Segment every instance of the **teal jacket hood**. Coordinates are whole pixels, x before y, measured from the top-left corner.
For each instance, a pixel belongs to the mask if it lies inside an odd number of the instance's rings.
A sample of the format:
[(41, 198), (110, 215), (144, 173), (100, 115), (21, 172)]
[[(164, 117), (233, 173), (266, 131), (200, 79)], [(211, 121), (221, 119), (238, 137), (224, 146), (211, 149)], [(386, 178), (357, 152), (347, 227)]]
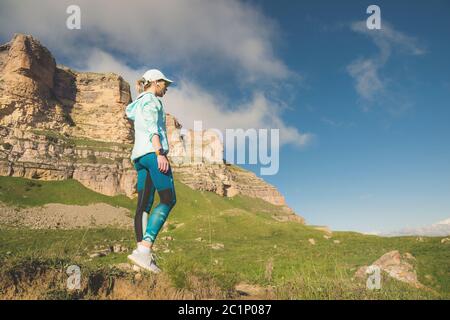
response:
[(139, 104), (144, 101), (143, 100), (142, 98), (146, 93), (144, 92), (140, 94), (134, 101), (127, 105), (126, 110), (126, 114), (127, 118), (133, 121), (135, 121), (136, 114), (136, 110)]

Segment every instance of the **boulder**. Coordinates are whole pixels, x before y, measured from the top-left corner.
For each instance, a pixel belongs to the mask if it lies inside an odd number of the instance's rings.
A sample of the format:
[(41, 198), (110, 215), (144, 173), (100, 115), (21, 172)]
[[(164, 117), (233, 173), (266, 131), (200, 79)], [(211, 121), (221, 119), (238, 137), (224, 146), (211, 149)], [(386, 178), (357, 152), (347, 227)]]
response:
[[(381, 270), (385, 272), (391, 277), (419, 288), (423, 287), (423, 285), (419, 283), (416, 272), (412, 263), (413, 263), (415, 259), (410, 253), (406, 253), (401, 255), (399, 251), (395, 250), (387, 253), (382, 256), (370, 265), (373, 266), (378, 266)], [(369, 266), (362, 266), (355, 272), (355, 277), (362, 279), (367, 277), (366, 272)]]

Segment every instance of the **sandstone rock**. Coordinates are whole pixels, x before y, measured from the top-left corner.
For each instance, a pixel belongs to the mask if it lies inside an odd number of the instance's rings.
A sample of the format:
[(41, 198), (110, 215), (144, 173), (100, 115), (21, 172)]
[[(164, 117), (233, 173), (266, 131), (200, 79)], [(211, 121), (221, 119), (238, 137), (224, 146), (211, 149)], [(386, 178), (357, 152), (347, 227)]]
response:
[(235, 287), (235, 290), (239, 292), (244, 295), (257, 296), (263, 295), (265, 292), (264, 288), (259, 286), (241, 282), (242, 283), (238, 283)]
[(220, 243), (215, 243), (211, 245), (211, 248), (215, 250), (219, 250), (224, 249), (224, 244)]
[(106, 141), (125, 143), (132, 143), (131, 125), (124, 115), (124, 108), (131, 100), (129, 85), (120, 76), (113, 74), (103, 74), (87, 72), (77, 72), (62, 66), (56, 66), (55, 60), (49, 51), (31, 36), (16, 34), (10, 43), (0, 46), (0, 125), (25, 129), (35, 128), (50, 129), (67, 133), (76, 136)]
[(324, 232), (326, 236), (331, 237), (332, 235), (332, 231), (328, 228), (330, 227), (324, 226), (315, 226), (314, 229)]
[[(423, 287), (423, 285), (419, 283), (416, 273), (413, 266), (410, 262), (416, 259), (410, 254), (404, 254), (403, 256), (397, 250), (386, 253), (382, 256), (371, 265), (378, 266), (381, 270), (386, 272), (390, 276), (398, 280), (412, 285), (418, 288)], [(364, 266), (359, 268), (355, 274), (355, 277), (360, 278), (365, 278), (368, 266)]]
[(440, 241), (442, 244), (450, 242), (450, 238), (442, 238), (444, 239), (440, 239), (442, 240)]
[(309, 240), (308, 238), (308, 242), (312, 245), (315, 245), (316, 243), (315, 239), (311, 238)]
[(340, 240), (333, 240), (333, 243), (338, 244), (340, 244)]
[(115, 244), (112, 248), (112, 252), (117, 253), (127, 252), (129, 250), (124, 246), (123, 246), (120, 244)]

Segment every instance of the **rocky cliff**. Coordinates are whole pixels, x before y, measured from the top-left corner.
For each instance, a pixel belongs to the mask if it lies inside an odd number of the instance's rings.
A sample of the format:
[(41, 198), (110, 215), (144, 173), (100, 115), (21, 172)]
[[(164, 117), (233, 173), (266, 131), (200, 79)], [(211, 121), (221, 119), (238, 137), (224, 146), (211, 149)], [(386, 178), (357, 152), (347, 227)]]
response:
[[(133, 127), (124, 114), (125, 107), (131, 100), (129, 84), (119, 76), (111, 73), (78, 72), (57, 64), (49, 51), (31, 36), (18, 34), (10, 42), (0, 46), (0, 175), (15, 176), (47, 180), (76, 179), (89, 188), (107, 195), (125, 194), (133, 197), (136, 180), (135, 173), (129, 158), (133, 140)], [(186, 130), (182, 133), (182, 125), (169, 113), (166, 121), (171, 152), (170, 158), (174, 172), (180, 181), (195, 189), (214, 192), (222, 196), (232, 197), (239, 194), (260, 198), (270, 203), (278, 205), (296, 221), (303, 221), (286, 206), (284, 198), (276, 189), (254, 174), (223, 161), (223, 146), (217, 134), (208, 130), (197, 132)]]

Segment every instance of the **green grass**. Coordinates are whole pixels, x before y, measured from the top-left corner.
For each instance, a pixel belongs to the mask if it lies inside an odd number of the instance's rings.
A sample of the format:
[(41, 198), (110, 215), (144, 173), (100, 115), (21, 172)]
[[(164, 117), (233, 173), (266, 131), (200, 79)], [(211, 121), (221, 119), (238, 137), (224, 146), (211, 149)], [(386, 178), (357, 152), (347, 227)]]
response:
[[(279, 212), (279, 208), (262, 200), (239, 196), (232, 198), (224, 198), (212, 193), (193, 190), (177, 181), (176, 177), (177, 204), (167, 220), (173, 225), (183, 223), (182, 227), (170, 227), (166, 233), (161, 234), (156, 244), (169, 248), (173, 253), (158, 252), (161, 266), (171, 278), (175, 287), (188, 287), (187, 275), (195, 274), (203, 278), (213, 278), (224, 290), (228, 290), (241, 281), (266, 286), (275, 286), (278, 298), (295, 299), (450, 299), (450, 251), (448, 245), (440, 243), (440, 238), (424, 238), (423, 242), (416, 241), (415, 237), (403, 237), (385, 238), (350, 232), (334, 232), (331, 240), (325, 239), (323, 233), (311, 227), (292, 222), (279, 222), (270, 217)], [(131, 249), (134, 245), (133, 231), (106, 228), (85, 230), (22, 230), (0, 229), (0, 259), (19, 262), (23, 259), (50, 259), (60, 258), (93, 268), (126, 261), (126, 253), (112, 254), (86, 262), (86, 254), (96, 245), (116, 243), (120, 239)], [(7, 177), (0, 177), (0, 201), (13, 205), (24, 206), (35, 206), (53, 202), (81, 205), (98, 202), (103, 202), (127, 208), (134, 211), (136, 201), (123, 196), (109, 197), (93, 192), (74, 180), (49, 182)], [(417, 259), (415, 263), (419, 281), (432, 290), (420, 290), (383, 276), (382, 290), (370, 291), (351, 279), (358, 267), (370, 264), (385, 253), (392, 250), (398, 250), (402, 253), (409, 252)], [(218, 250), (211, 249), (211, 244), (222, 243), (225, 248)], [(170, 241), (162, 240), (162, 236), (172, 236), (176, 240)], [(308, 242), (309, 237), (316, 240), (315, 247)], [(272, 271), (267, 273), (269, 263), (273, 266)], [(340, 244), (335, 244), (332, 240), (340, 240)], [(206, 241), (196, 241), (200, 237)]]
[(85, 205), (102, 202), (115, 206), (123, 207), (132, 210), (136, 208), (133, 200), (123, 195), (111, 197), (97, 193), (84, 187), (77, 180), (50, 181), (32, 180), (21, 178), (0, 176), (0, 202), (20, 207), (41, 206), (48, 203), (58, 203), (76, 205)]
[(67, 144), (83, 149), (84, 148), (98, 150), (103, 150), (107, 151), (112, 149), (113, 147), (117, 147), (123, 149), (133, 148), (131, 144), (119, 143), (102, 141), (79, 137), (69, 137), (62, 134), (58, 132), (50, 130), (33, 129), (32, 132), (39, 135), (42, 135), (53, 141), (60, 140)]

